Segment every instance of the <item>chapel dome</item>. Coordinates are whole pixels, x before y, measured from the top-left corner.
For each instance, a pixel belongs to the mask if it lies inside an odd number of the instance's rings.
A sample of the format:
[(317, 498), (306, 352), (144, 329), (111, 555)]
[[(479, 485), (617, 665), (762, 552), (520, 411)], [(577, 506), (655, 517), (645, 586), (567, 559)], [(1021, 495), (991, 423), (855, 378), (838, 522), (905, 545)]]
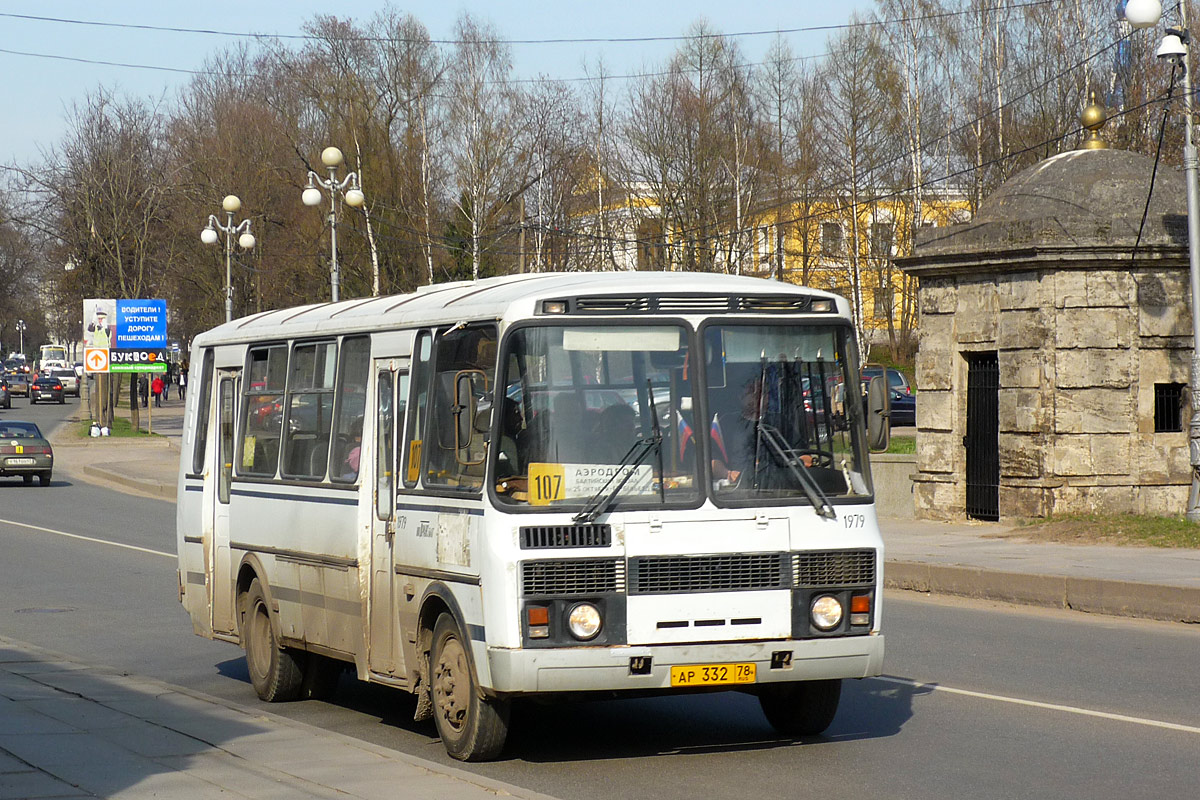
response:
[[(1023, 249), (1028, 247), (1132, 249), (1146, 204), (1154, 162), (1152, 157), (1115, 148), (1067, 151), (1044, 160), (1010, 178), (983, 201), (974, 219), (960, 225), (923, 231), (917, 241), (916, 256)], [(1160, 162), (1139, 248), (1186, 246), (1186, 195), (1184, 178), (1180, 168)]]

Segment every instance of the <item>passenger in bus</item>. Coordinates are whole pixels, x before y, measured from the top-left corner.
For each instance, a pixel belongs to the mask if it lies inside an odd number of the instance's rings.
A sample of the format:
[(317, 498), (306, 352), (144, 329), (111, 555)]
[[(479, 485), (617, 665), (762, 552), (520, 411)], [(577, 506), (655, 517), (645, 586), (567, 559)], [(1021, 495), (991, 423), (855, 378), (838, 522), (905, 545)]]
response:
[(358, 475), (360, 464), (362, 431), (363, 423), (362, 418), (358, 417), (352, 421), (350, 429), (350, 436), (349, 449), (342, 465), (341, 478), (345, 480), (355, 480)]
[(626, 403), (622, 402), (607, 406), (602, 412), (596, 428), (593, 434), (594, 447), (592, 460), (598, 463), (619, 464), (629, 452), (633, 444), (637, 441), (636, 416), (633, 408)]
[(558, 394), (553, 401), (553, 408), (550, 418), (548, 442), (542, 443), (549, 448), (545, 461), (560, 463), (589, 463), (588, 451), (592, 443), (590, 439), (590, 427), (583, 402), (579, 395), (573, 392), (568, 391)]

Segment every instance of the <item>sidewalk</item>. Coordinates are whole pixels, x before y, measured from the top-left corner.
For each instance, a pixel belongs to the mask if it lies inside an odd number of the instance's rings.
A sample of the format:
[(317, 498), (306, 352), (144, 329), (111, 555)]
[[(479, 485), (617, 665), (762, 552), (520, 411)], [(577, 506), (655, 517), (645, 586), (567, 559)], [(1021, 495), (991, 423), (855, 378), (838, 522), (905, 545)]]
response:
[(245, 709), (219, 699), (156, 681), (83, 664), (70, 658), (0, 637), (0, 798), (108, 798), (130, 800), (149, 798), (280, 798), (355, 798), (387, 800), (493, 800), (498, 796), (551, 800), (547, 796), (254, 709)]
[[(50, 433), (49, 437), (55, 450), (56, 470), (87, 482), (100, 484), (154, 498), (175, 501), (180, 449), (183, 427), (184, 401), (174, 395), (161, 406), (140, 408), (142, 430), (149, 426), (154, 436), (137, 439), (114, 437), (75, 438), (76, 426), (89, 419), (87, 397), (85, 393), (69, 420)], [(128, 418), (127, 400), (118, 415)]]
[(1061, 544), (1031, 541), (1012, 534), (1014, 528), (998, 523), (943, 523), (920, 520), (882, 519), (881, 523), (886, 553), (885, 582), (888, 587), (1114, 615), (1196, 623), (1200, 621), (1200, 550), (1121, 546)]

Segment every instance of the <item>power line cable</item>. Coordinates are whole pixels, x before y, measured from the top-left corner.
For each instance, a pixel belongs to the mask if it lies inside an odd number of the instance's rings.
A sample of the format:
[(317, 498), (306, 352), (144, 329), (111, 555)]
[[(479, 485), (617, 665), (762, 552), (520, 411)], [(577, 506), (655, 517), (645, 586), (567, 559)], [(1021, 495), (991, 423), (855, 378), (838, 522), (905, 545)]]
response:
[[(709, 39), (754, 37), (809, 32), (825, 32), (865, 27), (887, 26), (911, 22), (936, 20), (973, 13), (977, 10), (969, 8), (959, 10), (885, 20), (876, 20), (782, 29), (743, 31), (725, 34), (720, 33), (622, 37), (561, 37), (537, 39), (492, 39), (470, 40), (446, 39), (410, 39), (402, 37), (328, 37), (311, 34), (272, 34), (212, 29), (109, 22), (71, 18), (0, 12), (0, 17), (6, 18), (74, 25), (161, 32), (182, 33), (238, 38), (313, 41), (349, 41), (403, 43), (427, 43), (452, 45), (486, 43), (517, 45), (610, 43), (614, 44), (705, 40)], [(998, 11), (1052, 5), (1056, 0), (1031, 0), (994, 6), (991, 10)]]

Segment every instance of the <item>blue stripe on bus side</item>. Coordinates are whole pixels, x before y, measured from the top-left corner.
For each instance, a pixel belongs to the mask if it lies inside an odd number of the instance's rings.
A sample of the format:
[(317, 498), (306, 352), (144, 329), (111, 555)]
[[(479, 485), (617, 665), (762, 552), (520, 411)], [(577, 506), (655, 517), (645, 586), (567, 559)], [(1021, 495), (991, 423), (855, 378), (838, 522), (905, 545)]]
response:
[(259, 491), (253, 491), (241, 489), (233, 489), (230, 494), (247, 497), (255, 497), (267, 499), (284, 500), (352, 506), (358, 506), (358, 497), (346, 499), (320, 496), (314, 495), (282, 494)]
[(472, 516), (483, 516), (484, 512), (482, 508), (471, 508), (465, 507), (429, 504), (397, 503), (396, 510), (407, 511), (420, 511), (446, 513), (466, 514)]

